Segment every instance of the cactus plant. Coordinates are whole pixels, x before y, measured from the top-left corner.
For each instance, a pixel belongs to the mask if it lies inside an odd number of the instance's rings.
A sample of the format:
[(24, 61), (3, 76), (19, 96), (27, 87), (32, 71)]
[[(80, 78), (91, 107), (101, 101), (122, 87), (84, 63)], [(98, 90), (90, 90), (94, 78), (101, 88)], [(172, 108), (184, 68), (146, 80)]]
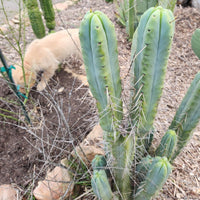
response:
[[(100, 124), (104, 132), (104, 136), (107, 165), (112, 175), (113, 181), (109, 181), (104, 168), (98, 169), (99, 163), (104, 166), (104, 162), (96, 157), (92, 163), (94, 170), (92, 181), (92, 186), (95, 194), (101, 199), (132, 199), (133, 197), (138, 200), (146, 199), (150, 199), (157, 194), (167, 179), (171, 171), (171, 163), (186, 143), (193, 130), (200, 118), (200, 74), (197, 74), (176, 114), (174, 119), (168, 130), (162, 139), (160, 144), (154, 153), (150, 147), (154, 131), (153, 124), (159, 100), (162, 93), (163, 82), (172, 41), (174, 30), (174, 17), (171, 11), (160, 7), (148, 9), (141, 17), (139, 24), (134, 34), (132, 43), (131, 72), (130, 76), (134, 92), (131, 93), (130, 108), (130, 113), (128, 117), (129, 126), (125, 130), (122, 128), (124, 121), (122, 100), (121, 95), (122, 89), (120, 77), (116, 37), (113, 24), (101, 11), (88, 12), (81, 23), (80, 30), (80, 39), (84, 63), (90, 89), (96, 101), (100, 119)], [(137, 184), (133, 183), (132, 180), (137, 180)]]
[(55, 15), (53, 7), (52, 0), (38, 0), (40, 1), (40, 5), (42, 9), (45, 21), (46, 21), (46, 25), (49, 30), (50, 33), (53, 29), (54, 31), (55, 25)]
[(45, 28), (43, 22), (41, 13), (39, 9), (37, 0), (27, 0), (25, 1), (26, 5), (27, 9), (28, 9), (28, 13), (31, 24), (33, 31), (37, 38), (41, 38), (45, 36)]
[(115, 0), (116, 8), (117, 6), (118, 12), (117, 17), (120, 23), (124, 26), (126, 26), (127, 33), (130, 39), (132, 39), (134, 33), (139, 23), (140, 19), (144, 12), (150, 8), (150, 7), (161, 6), (164, 8), (169, 9), (173, 11), (176, 3), (176, 0), (118, 0), (120, 1)]

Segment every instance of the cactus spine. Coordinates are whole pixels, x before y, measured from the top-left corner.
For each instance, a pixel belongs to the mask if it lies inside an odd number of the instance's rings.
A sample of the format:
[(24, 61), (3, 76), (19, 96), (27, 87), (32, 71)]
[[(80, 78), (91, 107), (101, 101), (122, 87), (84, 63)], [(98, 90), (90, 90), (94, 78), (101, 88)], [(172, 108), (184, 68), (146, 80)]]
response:
[(54, 31), (55, 25), (55, 15), (53, 7), (52, 0), (40, 0), (40, 3), (43, 13), (46, 23), (46, 25), (49, 30), (50, 33), (53, 29)]
[(45, 29), (42, 19), (41, 13), (38, 6), (37, 0), (26, 0), (26, 6), (28, 10), (28, 13), (31, 24), (33, 31), (37, 38), (41, 38), (45, 36)]

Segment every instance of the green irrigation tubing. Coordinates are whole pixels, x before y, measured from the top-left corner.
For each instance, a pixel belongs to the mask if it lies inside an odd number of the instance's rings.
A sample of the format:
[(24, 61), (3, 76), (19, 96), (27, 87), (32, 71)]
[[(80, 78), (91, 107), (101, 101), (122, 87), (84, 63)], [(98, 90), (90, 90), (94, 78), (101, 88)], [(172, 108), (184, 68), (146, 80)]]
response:
[(9, 67), (6, 62), (5, 58), (0, 48), (0, 58), (3, 65), (6, 73), (7, 73), (8, 79), (10, 80), (11, 84), (9, 84), (11, 88), (16, 95), (19, 102), (21, 106), (26, 119), (30, 125), (31, 123), (31, 121), (29, 117), (24, 104), (20, 95), (22, 94), (18, 91), (17, 86), (16, 86), (12, 77), (11, 71), (13, 67), (11, 66)]

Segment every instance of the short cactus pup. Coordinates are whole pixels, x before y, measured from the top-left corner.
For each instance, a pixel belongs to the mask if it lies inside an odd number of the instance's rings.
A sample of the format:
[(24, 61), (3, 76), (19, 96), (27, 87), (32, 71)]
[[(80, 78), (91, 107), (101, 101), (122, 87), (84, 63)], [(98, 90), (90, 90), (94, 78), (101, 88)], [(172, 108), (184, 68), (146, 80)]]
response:
[(142, 200), (149, 200), (156, 196), (166, 181), (172, 170), (172, 162), (180, 152), (185, 145), (192, 133), (200, 118), (200, 74), (197, 74), (179, 108), (168, 130), (164, 135), (156, 150), (152, 150), (151, 145), (155, 131), (153, 125), (154, 120), (157, 110), (159, 100), (161, 96), (167, 63), (174, 32), (174, 17), (172, 11), (159, 7), (151, 7), (142, 16), (132, 40), (131, 65), (130, 81), (132, 86), (130, 94), (130, 98), (128, 113), (123, 111), (122, 88), (118, 58), (117, 41), (114, 26), (107, 16), (100, 11), (90, 12), (87, 13), (81, 23), (80, 30), (80, 38), (83, 57), (90, 89), (96, 101), (99, 117), (100, 124), (104, 132), (104, 140), (105, 156), (101, 156), (97, 155), (92, 162), (93, 174), (91, 184), (95, 195), (101, 200), (122, 199), (127, 200), (131, 199)]

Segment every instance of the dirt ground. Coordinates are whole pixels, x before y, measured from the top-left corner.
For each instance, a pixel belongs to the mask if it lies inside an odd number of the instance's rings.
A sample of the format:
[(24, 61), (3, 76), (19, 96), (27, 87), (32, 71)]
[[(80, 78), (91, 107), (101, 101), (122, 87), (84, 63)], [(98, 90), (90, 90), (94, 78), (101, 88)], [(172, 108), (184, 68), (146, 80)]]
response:
[[(32, 126), (18, 122), (17, 123), (11, 119), (0, 117), (0, 184), (7, 183), (17, 183), (22, 189), (28, 185), (33, 184), (44, 175), (45, 170), (55, 165), (61, 158), (66, 157), (73, 145), (82, 140), (91, 128), (96, 122), (96, 118), (93, 100), (87, 94), (87, 87), (81, 86), (81, 82), (63, 70), (69, 68), (76, 72), (81, 73), (78, 67), (82, 61), (72, 60), (63, 64), (62, 69), (57, 71), (50, 83), (46, 92), (40, 93), (33, 90), (30, 95), (27, 105), (27, 109), (33, 122)], [(173, 118), (175, 112), (195, 75), (199, 70), (200, 62), (191, 49), (190, 39), (192, 34), (196, 28), (200, 28), (200, 12), (192, 8), (177, 7), (175, 10), (176, 22), (176, 28), (170, 57), (167, 70), (163, 94), (159, 105), (158, 114), (156, 118), (155, 125), (156, 130), (155, 143), (157, 143), (165, 132)], [(183, 151), (175, 161), (173, 172), (157, 199), (182, 199), (195, 200), (199, 199), (200, 193), (200, 127), (198, 126), (193, 135), (190, 141)], [(102, 0), (97, 1), (89, 0), (81, 0), (67, 9), (61, 12), (57, 12), (56, 17), (57, 30), (64, 28), (72, 28), (79, 27), (81, 21), (85, 13), (91, 9), (103, 11), (115, 24), (118, 41), (119, 60), (121, 68), (121, 78), (125, 77), (129, 67), (130, 61), (130, 44), (127, 40), (125, 29), (119, 26), (115, 18), (116, 7), (112, 4), (107, 4)], [(16, 118), (20, 116), (21, 121), (25, 121), (20, 108), (15, 97), (9, 89), (1, 77), (0, 79), (0, 105), (1, 113), (10, 115)], [(5, 55), (9, 64), (19, 61), (19, 57), (6, 40), (6, 36), (0, 36), (0, 47)], [(26, 27), (26, 42), (28, 43), (35, 38), (30, 27)], [(1, 109), (6, 109), (13, 112), (9, 114)], [(7, 38), (13, 39), (11, 34), (7, 34)], [(67, 135), (68, 127), (71, 134)], [(124, 87), (124, 92), (126, 92), (126, 83)], [(63, 112), (59, 112), (61, 107)], [(12, 44), (16, 45), (15, 40)]]

